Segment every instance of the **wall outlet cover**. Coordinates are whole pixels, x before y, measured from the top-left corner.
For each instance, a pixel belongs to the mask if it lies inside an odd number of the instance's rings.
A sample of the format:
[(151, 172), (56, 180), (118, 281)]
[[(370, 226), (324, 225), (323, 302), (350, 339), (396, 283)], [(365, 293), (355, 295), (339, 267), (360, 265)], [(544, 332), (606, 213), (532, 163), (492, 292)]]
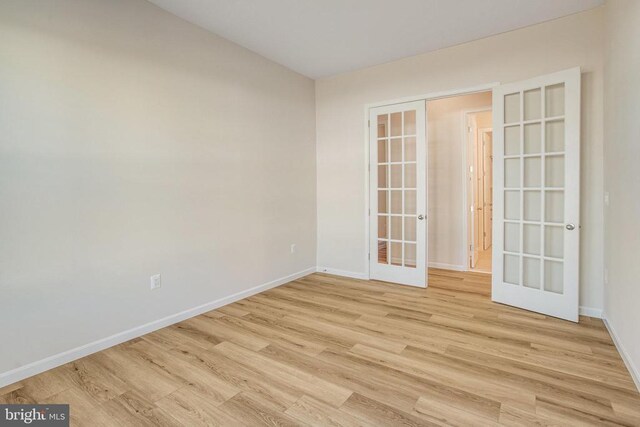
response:
[(161, 275), (159, 274), (157, 274), (150, 277), (150, 289), (152, 290), (157, 289), (161, 287)]

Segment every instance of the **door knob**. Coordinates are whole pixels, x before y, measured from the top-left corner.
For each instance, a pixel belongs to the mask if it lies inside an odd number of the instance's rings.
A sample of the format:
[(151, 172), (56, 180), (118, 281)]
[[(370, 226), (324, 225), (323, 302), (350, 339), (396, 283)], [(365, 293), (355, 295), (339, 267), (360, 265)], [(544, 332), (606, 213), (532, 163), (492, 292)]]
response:
[(418, 216), (418, 220), (423, 220), (424, 218), (425, 217), (421, 214), (419, 215)]
[(571, 231), (575, 229), (575, 225), (570, 223), (571, 224), (567, 224), (566, 227), (567, 230)]

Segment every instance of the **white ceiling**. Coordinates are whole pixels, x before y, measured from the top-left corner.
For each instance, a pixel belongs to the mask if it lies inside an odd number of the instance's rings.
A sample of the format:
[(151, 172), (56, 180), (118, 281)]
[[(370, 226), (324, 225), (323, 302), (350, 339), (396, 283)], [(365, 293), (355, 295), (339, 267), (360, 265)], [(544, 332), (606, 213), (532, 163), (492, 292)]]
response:
[(602, 4), (604, 0), (149, 0), (170, 12), (311, 78), (321, 78), (455, 45), (583, 11)]

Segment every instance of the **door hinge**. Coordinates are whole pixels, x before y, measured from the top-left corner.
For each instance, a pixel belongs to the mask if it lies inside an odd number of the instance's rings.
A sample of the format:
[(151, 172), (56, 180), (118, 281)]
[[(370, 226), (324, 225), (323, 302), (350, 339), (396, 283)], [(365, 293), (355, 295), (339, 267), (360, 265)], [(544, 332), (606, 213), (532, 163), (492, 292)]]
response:
[(368, 255), (368, 260), (370, 260), (370, 252)]
[(368, 126), (370, 129), (370, 120), (368, 120)]

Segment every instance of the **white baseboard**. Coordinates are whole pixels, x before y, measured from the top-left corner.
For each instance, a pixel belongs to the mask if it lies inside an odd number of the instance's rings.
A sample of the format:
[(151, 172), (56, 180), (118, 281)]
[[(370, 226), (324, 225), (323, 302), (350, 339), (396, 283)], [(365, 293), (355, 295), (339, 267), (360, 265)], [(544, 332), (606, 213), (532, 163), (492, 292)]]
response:
[(579, 309), (579, 314), (585, 316), (597, 318), (602, 318), (602, 309), (598, 309), (590, 307), (580, 306)]
[(212, 310), (300, 278), (315, 272), (317, 268), (313, 267), (254, 287), (180, 312), (133, 328), (87, 344), (68, 350), (6, 372), (0, 373), (0, 388), (9, 385), (27, 378), (113, 346), (130, 340)]
[(639, 392), (640, 392), (640, 370), (635, 365), (633, 361), (623, 346), (618, 336), (612, 326), (609, 322), (603, 313), (602, 319), (608, 331), (611, 336), (613, 341), (631, 376)]
[(428, 265), (429, 268), (433, 268), (449, 270), (458, 271), (466, 271), (466, 270), (465, 266), (452, 264), (433, 262), (429, 262)]
[(317, 272), (325, 273), (330, 274), (346, 277), (364, 280), (370, 279), (366, 273), (354, 272), (326, 267), (317, 267)]

